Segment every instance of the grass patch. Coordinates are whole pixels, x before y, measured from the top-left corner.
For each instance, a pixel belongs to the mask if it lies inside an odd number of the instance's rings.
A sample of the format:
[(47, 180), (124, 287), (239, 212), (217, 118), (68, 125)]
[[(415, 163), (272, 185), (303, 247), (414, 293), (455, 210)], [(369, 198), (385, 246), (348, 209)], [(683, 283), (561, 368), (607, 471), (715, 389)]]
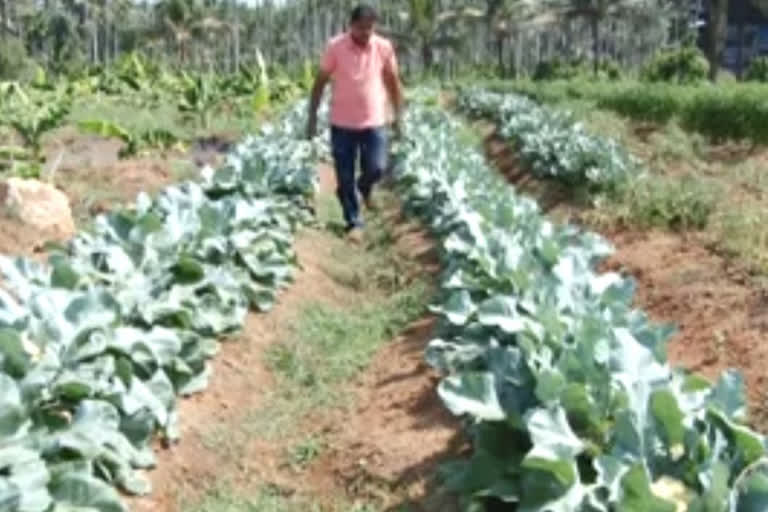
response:
[(674, 231), (705, 230), (716, 246), (730, 257), (739, 259), (752, 270), (762, 274), (768, 273), (768, 215), (763, 205), (768, 193), (768, 174), (764, 173), (761, 156), (734, 158), (732, 162), (722, 158), (713, 158), (707, 154), (716, 150), (701, 134), (687, 131), (675, 120), (662, 125), (644, 126), (624, 119), (615, 113), (584, 107), (590, 103), (582, 100), (567, 100), (562, 103), (585, 122), (590, 129), (603, 134), (616, 136), (635, 154), (642, 157), (652, 169), (652, 173), (647, 179), (635, 180), (617, 194), (599, 203), (600, 207), (585, 214), (586, 221), (598, 226), (622, 224), (640, 228), (660, 228)]
[(298, 322), (287, 339), (271, 347), (267, 354), (268, 365), (280, 379), (279, 388), (291, 396), (311, 396), (314, 407), (327, 407), (337, 405), (343, 395), (341, 386), (366, 367), (376, 350), (424, 310), (425, 286), (415, 284), (382, 300), (364, 304), (352, 310), (343, 309), (322, 304), (311, 304), (301, 311)]
[(335, 234), (342, 234), (344, 226), (342, 209), (337, 198), (331, 194), (323, 194), (318, 197), (315, 205), (316, 213), (317, 224)]
[[(332, 256), (331, 261), (322, 264), (323, 271), (339, 284), (354, 291), (374, 295), (389, 294), (408, 287), (412, 281), (412, 277), (419, 272), (418, 266), (412, 261), (405, 260), (393, 249), (396, 242), (392, 231), (382, 216), (366, 214), (365, 249), (350, 250), (348, 242), (340, 242), (333, 244), (331, 250)], [(318, 222), (331, 232), (342, 238), (344, 229), (341, 209), (336, 198), (332, 196), (323, 196), (316, 205)], [(395, 211), (396, 201), (392, 193), (386, 190), (378, 190), (377, 199), (384, 211)], [(374, 298), (368, 295), (366, 301)]]
[(571, 112), (575, 118), (581, 120), (592, 133), (612, 138), (620, 142), (633, 154), (644, 159), (649, 165), (662, 171), (664, 166), (681, 162), (699, 167), (704, 165), (705, 151), (707, 143), (705, 138), (699, 134), (686, 131), (675, 120), (662, 124), (652, 124), (631, 121), (612, 111), (600, 109), (594, 101), (579, 99), (568, 99), (561, 102), (557, 107)]
[(162, 103), (150, 109), (146, 108), (138, 108), (134, 105), (108, 98), (104, 98), (100, 101), (76, 102), (68, 117), (69, 121), (75, 124), (82, 121), (93, 120), (105, 120), (117, 123), (130, 132), (143, 132), (151, 130), (167, 130), (183, 138), (191, 135), (190, 129), (193, 123), (183, 123), (174, 104)]
[(497, 92), (516, 92), (546, 103), (560, 103), (575, 99), (595, 102), (602, 110), (611, 110), (623, 117), (637, 121), (663, 124), (674, 119), (689, 131), (694, 131), (714, 140), (749, 140), (755, 143), (768, 143), (768, 108), (764, 100), (768, 87), (764, 84), (736, 82), (731, 83), (687, 85), (642, 82), (634, 80), (608, 81), (596, 81), (585, 76), (570, 80), (538, 81), (501, 81), (495, 80), (482, 84)]
[(647, 177), (635, 179), (614, 193), (596, 200), (597, 207), (581, 215), (588, 224), (598, 227), (629, 226), (642, 229), (656, 228), (679, 232), (691, 230), (704, 231), (717, 247), (729, 256), (740, 260), (753, 270), (764, 274), (768, 272), (768, 218), (763, 203), (768, 194), (768, 174), (762, 172), (763, 160), (759, 156), (737, 155), (731, 159), (715, 156), (723, 153), (728, 154), (728, 149), (713, 145), (703, 135), (687, 130), (676, 119), (662, 124), (632, 121), (616, 113), (598, 108), (595, 102), (589, 99), (562, 97), (557, 106), (571, 112), (593, 132), (616, 138), (635, 155), (642, 158), (652, 171)]
[(706, 142), (702, 136), (698, 134), (686, 132), (678, 123), (670, 122), (651, 132), (648, 137), (648, 143), (652, 151), (650, 161), (651, 166), (656, 165), (681, 161), (698, 163), (704, 156)]
[(330, 506), (322, 506), (316, 503), (312, 503), (310, 499), (272, 486), (264, 486), (246, 496), (233, 490), (228, 486), (220, 486), (209, 491), (201, 502), (193, 505), (187, 503), (180, 508), (184, 512), (379, 512), (375, 507), (340, 501)]
[(768, 194), (768, 175), (765, 171), (764, 161), (758, 160), (747, 160), (732, 166), (726, 166), (724, 165), (719, 168), (715, 168), (713, 172), (722, 176), (744, 190), (759, 194)]
[(283, 496), (279, 491), (267, 488), (261, 489), (251, 497), (243, 497), (226, 488), (218, 488), (209, 492), (201, 503), (196, 505), (183, 507), (184, 512), (280, 512), (319, 511), (319, 508), (314, 508), (303, 503), (297, 503), (297, 499)]
[(68, 121), (74, 124), (82, 121), (95, 120), (106, 120), (116, 123), (131, 133), (141, 133), (153, 130), (167, 130), (183, 140), (188, 141), (213, 134), (228, 134), (239, 135), (256, 131), (263, 122), (265, 115), (233, 109), (218, 108), (211, 112), (209, 128), (205, 130), (197, 124), (196, 120), (185, 118), (172, 102), (162, 102), (149, 108), (140, 108), (135, 105), (111, 98), (103, 98), (99, 100), (75, 103), (68, 117)]
[(717, 245), (728, 254), (743, 259), (752, 270), (764, 274), (768, 274), (768, 212), (755, 205), (746, 204), (723, 212), (719, 215), (715, 224), (715, 229), (718, 241)]
[(598, 201), (598, 208), (586, 214), (587, 221), (599, 225), (626, 225), (642, 228), (660, 228), (679, 232), (691, 230), (702, 230), (706, 228), (716, 207), (717, 187), (705, 180), (688, 176), (682, 178), (652, 175), (644, 178), (633, 180), (602, 201)]
[(325, 441), (319, 436), (311, 435), (294, 444), (285, 454), (287, 463), (297, 471), (302, 471), (311, 463), (325, 451), (326, 447)]

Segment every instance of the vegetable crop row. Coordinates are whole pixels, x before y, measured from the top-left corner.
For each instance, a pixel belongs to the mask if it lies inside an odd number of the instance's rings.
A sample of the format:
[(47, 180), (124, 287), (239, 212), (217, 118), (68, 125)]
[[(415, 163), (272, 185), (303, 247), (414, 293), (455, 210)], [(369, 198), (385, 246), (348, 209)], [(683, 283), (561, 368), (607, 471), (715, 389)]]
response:
[(621, 144), (612, 139), (588, 133), (582, 124), (577, 122), (567, 113), (539, 105), (526, 97), (513, 94), (501, 94), (473, 88), (462, 90), (459, 96), (459, 107), (470, 115), (493, 120), (498, 126), (498, 132), (502, 137), (512, 140), (528, 168), (539, 177), (554, 179), (569, 185), (586, 186), (593, 188), (609, 188), (642, 171), (640, 163), (628, 153)]
[(433, 311), (440, 317), (437, 331), (426, 352), (427, 361), (443, 374), (438, 390), (446, 407), (464, 419), (474, 449), (471, 458), (448, 465), (443, 474), (447, 488), (459, 493), (471, 511), (505, 503), (509, 510), (551, 512), (768, 511), (768, 473), (764, 468), (765, 438), (744, 425), (746, 413), (742, 379), (737, 372), (726, 372), (713, 384), (689, 372), (669, 366), (665, 345), (674, 328), (652, 324), (644, 313), (632, 307), (633, 281), (614, 273), (598, 274), (594, 266), (612, 250), (599, 236), (547, 221), (534, 201), (518, 195), (487, 166), (482, 155), (463, 140), (461, 124), (444, 112), (414, 105), (407, 121), (408, 144), (400, 149), (397, 181), (407, 212), (422, 219), (438, 241), (444, 271)]
[(764, 84), (739, 83), (690, 85), (668, 84), (663, 83), (613, 82), (577, 79), (546, 82), (534, 82), (522, 81), (489, 83), (488, 88), (497, 92), (513, 92), (527, 96), (541, 102), (554, 103), (569, 99), (593, 101), (599, 108), (610, 110), (628, 118), (641, 122), (664, 123), (675, 120), (687, 130), (694, 131), (718, 141), (727, 140), (750, 140), (764, 145), (768, 140), (768, 87)]
[(0, 510), (12, 512), (86, 511), (115, 512), (126, 510), (116, 489), (141, 495), (150, 491), (149, 481), (134, 470), (155, 465), (150, 443), (159, 430), (167, 442), (178, 439), (176, 397), (202, 391), (210, 375), (209, 360), (216, 352), (219, 338), (240, 328), (249, 309), (269, 310), (279, 289), (290, 283), (295, 261), (292, 237), (297, 226), (312, 218), (309, 200), (316, 182), (312, 164), (314, 147), (296, 135), (302, 108), (242, 143), (216, 172), (206, 167), (199, 182), (188, 182), (168, 187), (153, 200), (142, 193), (132, 208), (97, 217), (91, 229), (78, 235), (65, 246), (53, 249), (46, 265), (25, 259), (0, 258), (5, 290), (0, 290)]

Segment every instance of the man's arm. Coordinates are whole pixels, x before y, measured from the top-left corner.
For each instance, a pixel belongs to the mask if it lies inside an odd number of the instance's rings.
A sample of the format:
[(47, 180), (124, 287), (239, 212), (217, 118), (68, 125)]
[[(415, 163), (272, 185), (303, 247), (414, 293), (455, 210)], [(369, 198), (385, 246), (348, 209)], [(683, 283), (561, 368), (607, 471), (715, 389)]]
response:
[(308, 116), (307, 137), (311, 139), (316, 135), (317, 127), (317, 112), (325, 87), (330, 79), (330, 73), (321, 69), (319, 70), (314, 82), (311, 93), (310, 99)]
[(396, 133), (399, 135), (401, 126), (400, 124), (404, 103), (403, 90), (399, 75), (398, 68), (394, 52), (393, 50), (387, 64), (384, 68), (383, 77), (384, 83), (395, 111), (395, 118), (394, 120)]
[(395, 110), (395, 114), (396, 120), (399, 120), (404, 104), (402, 86), (397, 71), (387, 69), (384, 73), (384, 81), (391, 101)]

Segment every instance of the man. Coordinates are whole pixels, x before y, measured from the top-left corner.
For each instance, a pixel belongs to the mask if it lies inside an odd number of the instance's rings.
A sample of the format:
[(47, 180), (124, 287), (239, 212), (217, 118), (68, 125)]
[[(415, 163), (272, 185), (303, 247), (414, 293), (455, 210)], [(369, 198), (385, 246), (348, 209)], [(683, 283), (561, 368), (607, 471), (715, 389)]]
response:
[[(371, 6), (359, 5), (351, 12), (348, 31), (333, 38), (327, 45), (311, 94), (307, 132), (309, 139), (316, 135), (317, 111), (326, 84), (332, 79), (331, 120), (331, 143), (337, 179), (337, 194), (342, 207), (347, 231), (354, 241), (359, 241), (363, 224), (357, 194), (358, 190), (367, 209), (375, 209), (372, 197), (373, 186), (381, 177), (386, 165), (387, 151), (387, 138), (385, 129), (389, 99), (394, 109), (394, 134), (399, 135), (403, 100), (396, 56), (391, 42), (373, 32), (378, 16)], [(355, 175), (358, 152), (360, 156), (362, 172), (356, 187)]]

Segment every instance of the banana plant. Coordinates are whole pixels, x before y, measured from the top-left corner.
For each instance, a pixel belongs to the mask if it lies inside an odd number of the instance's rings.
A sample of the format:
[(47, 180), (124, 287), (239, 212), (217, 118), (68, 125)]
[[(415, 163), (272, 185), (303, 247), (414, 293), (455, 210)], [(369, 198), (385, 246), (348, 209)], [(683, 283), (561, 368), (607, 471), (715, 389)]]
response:
[(42, 150), (42, 139), (45, 134), (61, 126), (64, 122), (71, 109), (72, 98), (62, 91), (58, 91), (53, 94), (44, 94), (32, 99), (28, 96), (24, 96), (11, 110), (10, 118), (8, 123), (18, 134), (22, 139), (25, 145), (31, 150), (34, 160), (40, 163), (43, 159)]
[(256, 59), (259, 72), (259, 85), (253, 100), (253, 107), (254, 113), (269, 106), (270, 94), (270, 88), (269, 77), (265, 60), (261, 51), (257, 47), (256, 52)]
[(314, 75), (312, 63), (310, 60), (305, 58), (303, 64), (303, 71), (302, 75), (301, 84), (303, 89), (308, 91), (311, 89), (314, 82)]
[(18, 146), (2, 146), (0, 149), (0, 170), (6, 173), (24, 178), (35, 178), (39, 177), (41, 169), (41, 163), (36, 161), (32, 152), (25, 148)]
[(222, 77), (219, 82), (219, 87), (228, 94), (239, 96), (245, 96), (254, 94), (258, 89), (260, 82), (259, 76), (247, 67), (243, 66), (238, 72), (228, 75)]
[(204, 130), (208, 130), (210, 126), (210, 115), (212, 111), (220, 101), (220, 96), (211, 79), (202, 75), (193, 78), (184, 73), (182, 97), (178, 104), (179, 111), (187, 115), (192, 115), (197, 117), (200, 125)]
[(139, 108), (148, 108), (158, 103), (161, 99), (161, 93), (160, 88), (156, 86), (156, 80), (158, 76), (157, 70), (151, 66), (138, 54), (134, 52), (123, 59), (117, 68), (117, 78), (128, 87), (129, 91), (135, 94), (134, 100)]
[(6, 102), (17, 100), (29, 102), (29, 98), (19, 82), (15, 81), (11, 81), (9, 82), (0, 82), (0, 105)]
[(47, 72), (41, 66), (37, 66), (34, 79), (30, 83), (31, 87), (42, 91), (46, 91), (50, 92), (56, 90), (56, 84), (50, 78)]

